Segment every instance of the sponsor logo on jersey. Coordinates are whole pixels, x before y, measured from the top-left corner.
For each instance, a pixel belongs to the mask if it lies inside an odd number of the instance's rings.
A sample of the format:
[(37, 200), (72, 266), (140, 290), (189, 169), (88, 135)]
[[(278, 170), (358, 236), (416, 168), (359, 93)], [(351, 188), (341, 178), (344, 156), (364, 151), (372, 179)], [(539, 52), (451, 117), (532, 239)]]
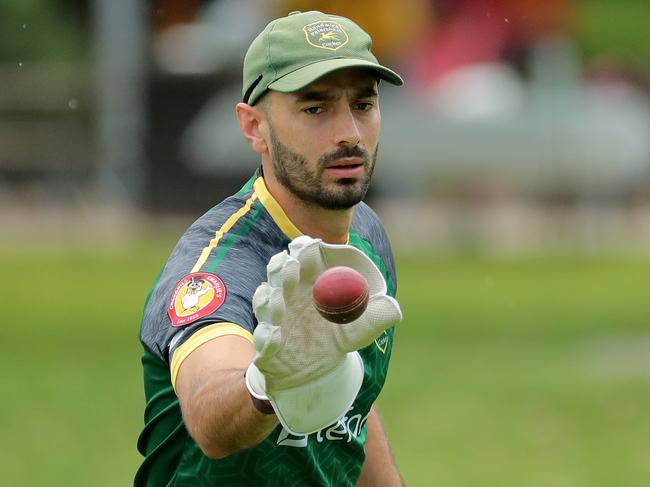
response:
[(320, 443), (324, 441), (344, 441), (348, 443), (360, 435), (370, 413), (363, 416), (360, 414), (351, 414), (354, 407), (352, 407), (345, 416), (336, 423), (317, 432), (310, 435), (294, 435), (283, 428), (279, 434), (276, 442), (278, 446), (283, 446), (303, 448), (307, 447), (310, 440)]
[(226, 293), (226, 289), (220, 278), (213, 274), (198, 272), (184, 276), (175, 287), (168, 310), (168, 314), (171, 320), (173, 326), (184, 326), (212, 313), (220, 307), (225, 300)]
[(330, 21), (319, 21), (307, 25), (303, 27), (306, 37), (307, 42), (314, 47), (327, 49), (335, 51), (348, 43), (349, 39), (347, 34), (338, 22)]
[(378, 349), (383, 353), (385, 353), (389, 342), (389, 336), (388, 334), (385, 330), (374, 342)]

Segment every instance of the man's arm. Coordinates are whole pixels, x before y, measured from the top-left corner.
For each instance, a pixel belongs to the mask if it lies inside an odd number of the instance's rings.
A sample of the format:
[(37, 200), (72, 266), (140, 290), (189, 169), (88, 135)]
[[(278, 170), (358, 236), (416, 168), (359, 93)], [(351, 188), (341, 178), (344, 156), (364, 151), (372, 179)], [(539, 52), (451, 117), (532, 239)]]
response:
[(189, 432), (206, 455), (211, 458), (222, 458), (254, 446), (266, 438), (279, 422), (275, 414), (263, 414), (254, 407), (251, 397), (245, 385), (244, 374), (255, 355), (252, 344), (244, 338), (234, 335), (226, 335), (209, 341), (194, 349), (180, 366), (176, 381), (176, 392), (179, 398), (185, 424)]
[(362, 487), (401, 487), (405, 485), (399, 473), (386, 436), (383, 429), (380, 419), (373, 406), (367, 421), (367, 436), (365, 449), (366, 453), (366, 458), (358, 481), (357, 486)]

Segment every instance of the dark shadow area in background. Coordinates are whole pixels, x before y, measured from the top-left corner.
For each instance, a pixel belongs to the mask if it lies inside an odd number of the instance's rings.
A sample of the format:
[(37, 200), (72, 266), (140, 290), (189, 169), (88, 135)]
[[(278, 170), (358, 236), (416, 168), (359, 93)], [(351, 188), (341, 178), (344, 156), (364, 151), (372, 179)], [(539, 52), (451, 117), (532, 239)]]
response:
[[(202, 210), (209, 208), (227, 196), (234, 193), (244, 184), (247, 172), (252, 173), (256, 166), (255, 154), (251, 152), (251, 163), (243, 165), (242, 170), (235, 172), (222, 171), (218, 174), (198, 174), (183, 160), (180, 150), (179, 142), (182, 132), (191, 120), (208, 100), (218, 92), (221, 86), (225, 86), (236, 80), (225, 80), (223, 76), (183, 76), (154, 73), (150, 76), (147, 86), (148, 105), (146, 122), (148, 129), (146, 144), (147, 180), (145, 201), (148, 209), (155, 212), (182, 212)], [(235, 119), (234, 104), (233, 106), (233, 122)]]

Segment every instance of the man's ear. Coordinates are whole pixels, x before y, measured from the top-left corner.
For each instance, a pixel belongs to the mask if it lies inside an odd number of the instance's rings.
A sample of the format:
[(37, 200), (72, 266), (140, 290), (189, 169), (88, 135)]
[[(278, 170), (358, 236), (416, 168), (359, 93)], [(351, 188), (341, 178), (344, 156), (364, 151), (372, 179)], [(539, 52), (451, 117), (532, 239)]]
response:
[(268, 146), (266, 140), (263, 135), (260, 125), (265, 122), (266, 114), (258, 107), (249, 105), (245, 103), (238, 103), (236, 106), (236, 113), (240, 130), (254, 151), (260, 154), (268, 152)]

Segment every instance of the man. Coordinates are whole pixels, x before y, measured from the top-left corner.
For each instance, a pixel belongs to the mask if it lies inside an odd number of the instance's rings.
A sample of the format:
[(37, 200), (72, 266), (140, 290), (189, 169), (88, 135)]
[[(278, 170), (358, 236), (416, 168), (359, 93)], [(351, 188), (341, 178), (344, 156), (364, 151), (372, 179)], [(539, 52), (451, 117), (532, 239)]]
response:
[[(349, 19), (315, 12), (293, 13), (270, 23), (251, 45), (244, 60), (243, 102), (235, 107), (240, 128), (253, 150), (261, 156), (261, 167), (241, 190), (202, 216), (187, 230), (172, 253), (147, 299), (141, 330), (146, 399), (145, 426), (137, 445), (145, 459), (135, 478), (136, 486), (255, 485), (393, 486), (402, 484), (373, 404), (385, 381), (395, 324), (401, 320), (401, 312), (395, 299), (396, 277), (389, 241), (376, 215), (363, 202), (376, 160), (380, 121), (377, 87), (379, 78), (401, 86), (401, 77), (379, 64), (370, 51), (371, 38)], [(370, 287), (369, 306), (361, 317), (345, 326), (328, 322), (316, 312), (310, 296), (314, 280), (327, 268), (338, 265), (353, 267), (365, 277)]]

